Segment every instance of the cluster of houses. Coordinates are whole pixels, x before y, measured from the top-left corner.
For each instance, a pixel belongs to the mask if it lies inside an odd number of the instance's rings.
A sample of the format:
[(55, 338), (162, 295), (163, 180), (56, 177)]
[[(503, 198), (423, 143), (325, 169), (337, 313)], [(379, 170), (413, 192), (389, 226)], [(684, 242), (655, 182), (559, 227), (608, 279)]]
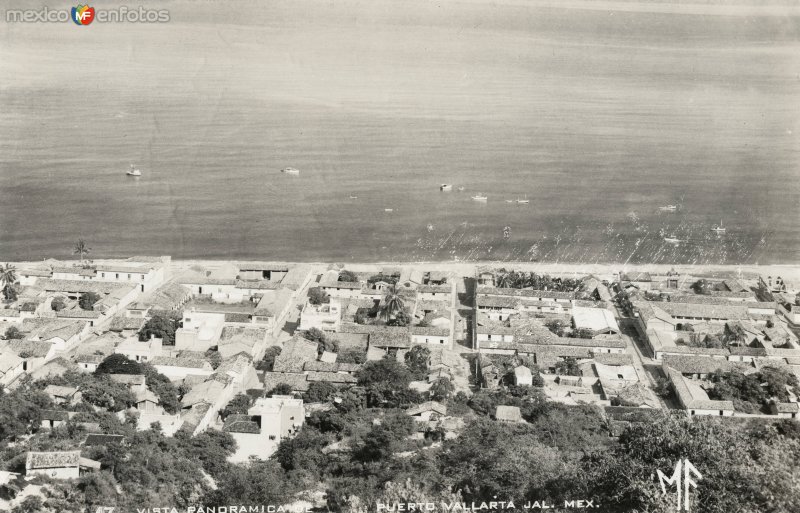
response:
[[(177, 411), (166, 411), (145, 375), (111, 375), (112, 380), (131, 389), (139, 430), (158, 423), (165, 434), (216, 429), (231, 433), (239, 446), (231, 461), (270, 457), (282, 439), (295, 435), (308, 413), (318, 407), (299, 398), (316, 381), (344, 388), (354, 386), (363, 363), (389, 357), (402, 360), (415, 345), (429, 348), (428, 376), (411, 385), (423, 393), (442, 377), (468, 393), (472, 371), (480, 387), (533, 384), (533, 366), (542, 372), (548, 398), (559, 402), (645, 409), (662, 407), (622, 326), (636, 329), (672, 386), (678, 403), (690, 415), (739, 415), (730, 401), (710, 401), (702, 380), (719, 368), (755, 372), (765, 366), (778, 366), (800, 375), (800, 344), (795, 334), (800, 314), (795, 291), (780, 278), (706, 280), (698, 292), (697, 277), (680, 274), (618, 273), (606, 282), (591, 274), (569, 282), (571, 287), (509, 288), (492, 269), (478, 269), (469, 330), (460, 325), (457, 279), (448, 273), (405, 267), (366, 272), (264, 262), (224, 263), (211, 267), (194, 266), (173, 274), (170, 258), (135, 257), (121, 262), (68, 264), (52, 261), (18, 270), (18, 297), (0, 309), (0, 334), (10, 334), (0, 341), (0, 385), (10, 390), (24, 382), (75, 370), (91, 373), (111, 354), (151, 365), (183, 390)], [(96, 468), (98, 463), (80, 457), (80, 450), (28, 454), (27, 472), (71, 479)], [(452, 437), (461, 427), (459, 418), (448, 416), (446, 405), (430, 400), (405, 412), (416, 421), (418, 437), (436, 430)], [(80, 388), (50, 385), (44, 390), (60, 409), (43, 412), (42, 429), (52, 429), (70, 421), (81, 398)], [(157, 315), (179, 321), (173, 340), (141, 335), (144, 326)], [(237, 393), (256, 397), (246, 413), (222, 415)], [(500, 422), (523, 422), (518, 407), (501, 405), (493, 415)], [(116, 443), (120, 440), (85, 422), (90, 443)], [(798, 403), (794, 396), (791, 402), (775, 405), (775, 416), (797, 417)], [(273, 345), (281, 348), (268, 371), (255, 369)], [(461, 354), (477, 352), (473, 371)]]
[[(782, 368), (800, 377), (800, 346), (791, 314), (791, 305), (787, 305), (790, 296), (785, 282), (779, 278), (774, 285), (772, 278), (707, 278), (674, 273), (665, 279), (638, 272), (636, 276), (621, 275), (620, 288), (626, 291), (629, 311), (654, 360), (660, 362), (681, 406), (691, 415), (709, 415), (726, 416), (741, 415), (730, 401), (709, 400), (704, 379), (717, 370), (726, 371), (736, 369), (743, 373), (757, 372), (764, 367)], [(795, 397), (792, 402), (775, 404), (775, 415), (796, 418), (798, 413), (798, 405)], [(703, 283), (702, 291), (696, 286), (701, 279)]]

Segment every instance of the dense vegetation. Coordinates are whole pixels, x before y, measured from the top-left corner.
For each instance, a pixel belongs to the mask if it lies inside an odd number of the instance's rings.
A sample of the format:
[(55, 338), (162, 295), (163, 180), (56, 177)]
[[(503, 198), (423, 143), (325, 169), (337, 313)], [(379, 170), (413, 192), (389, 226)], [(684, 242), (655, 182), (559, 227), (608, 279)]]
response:
[(165, 314), (152, 315), (139, 332), (139, 341), (147, 341), (152, 337), (161, 338), (163, 345), (175, 345), (175, 333), (182, 325), (182, 320), (176, 315)]
[[(376, 501), (467, 501), (514, 500), (518, 505), (530, 499), (556, 504), (572, 498), (590, 498), (606, 512), (668, 512), (674, 504), (662, 496), (655, 470), (670, 474), (678, 460), (688, 457), (704, 476), (693, 494), (692, 510), (701, 513), (800, 512), (800, 428), (795, 420), (768, 421), (686, 417), (682, 414), (645, 410), (647, 422), (631, 421), (618, 438), (612, 437), (608, 418), (599, 407), (569, 406), (546, 401), (541, 386), (504, 386), (494, 390), (481, 390), (469, 397), (439, 383), (437, 390), (422, 394), (407, 388), (414, 376), (423, 374), (424, 352), (419, 350), (404, 364), (390, 358), (364, 364), (354, 388), (342, 389), (327, 383), (314, 383), (303, 396), (308, 403), (329, 401), (330, 409), (313, 412), (297, 437), (282, 441), (272, 459), (237, 465), (226, 462), (236, 445), (228, 434), (213, 430), (191, 438), (182, 433), (168, 439), (157, 428), (136, 433), (133, 418), (94, 410), (95, 403), (126, 404), (130, 399), (108, 380), (106, 370), (132, 371), (135, 367), (119, 359), (103, 362), (102, 372), (53, 378), (0, 395), (0, 458), (4, 470), (23, 471), (26, 450), (53, 450), (77, 448), (86, 436), (78, 421), (99, 421), (104, 431), (126, 435), (122, 444), (83, 448), (83, 455), (102, 462), (102, 469), (73, 483), (43, 480), (49, 483), (47, 496), (30, 511), (77, 511), (85, 507), (157, 504), (184, 509), (189, 505), (287, 504), (314, 492), (324, 492), (329, 512), (372, 512)], [(86, 390), (101, 389), (84, 396), (79, 416), (51, 431), (39, 430), (42, 409), (57, 408), (41, 390), (48, 383), (75, 384), (79, 379)], [(459, 435), (429, 426), (420, 429), (402, 409), (429, 399), (432, 395), (447, 405), (448, 413), (464, 420)], [(797, 383), (775, 369), (764, 369), (752, 379), (767, 383), (764, 395), (779, 397)], [(498, 405), (519, 406), (526, 423), (506, 424), (492, 419)], [(250, 396), (237, 395), (222, 414), (244, 413), (252, 403)], [(535, 366), (510, 356), (496, 362), (505, 373), (520, 364)], [(738, 389), (733, 378), (721, 373), (716, 382)]]

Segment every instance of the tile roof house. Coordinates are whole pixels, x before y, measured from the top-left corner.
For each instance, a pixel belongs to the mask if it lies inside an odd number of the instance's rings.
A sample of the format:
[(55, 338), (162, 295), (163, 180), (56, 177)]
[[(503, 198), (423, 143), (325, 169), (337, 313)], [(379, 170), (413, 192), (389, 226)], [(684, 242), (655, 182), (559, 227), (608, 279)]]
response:
[(273, 367), (273, 372), (302, 372), (306, 362), (317, 361), (318, 347), (317, 343), (309, 341), (300, 336), (296, 336), (285, 342), (282, 352), (275, 359)]
[(605, 333), (619, 333), (620, 329), (612, 312), (603, 308), (592, 308), (573, 306), (572, 313), (574, 326), (578, 329), (587, 329), (596, 334)]
[(265, 391), (269, 392), (279, 385), (284, 383), (290, 386), (293, 392), (303, 392), (307, 391), (310, 383), (307, 379), (306, 373), (298, 372), (294, 373), (284, 372), (264, 372), (262, 379)]
[(673, 386), (676, 395), (681, 406), (691, 415), (734, 416), (734, 406), (732, 401), (720, 401), (710, 400), (705, 392), (698, 384), (683, 376), (680, 371), (670, 368), (665, 362), (664, 370)]
[(677, 371), (686, 376), (694, 376), (702, 378), (718, 370), (727, 371), (747, 368), (744, 364), (738, 364), (725, 359), (702, 356), (665, 354), (663, 357), (663, 364), (673, 370)]
[(43, 391), (57, 404), (73, 404), (80, 401), (82, 395), (78, 389), (74, 387), (51, 385), (47, 385)]
[(409, 408), (404, 412), (409, 416), (416, 417), (415, 420), (429, 421), (441, 416), (446, 416), (447, 412), (447, 406), (435, 401), (428, 401)]
[(82, 469), (99, 469), (100, 463), (86, 458), (82, 458), (79, 450), (73, 451), (63, 451), (41, 452), (31, 451), (27, 453), (26, 464), (26, 475), (41, 475), (56, 479), (79, 479)]
[(7, 386), (19, 377), (23, 373), (25, 368), (24, 364), (24, 360), (12, 351), (4, 348), (0, 350), (0, 385)]

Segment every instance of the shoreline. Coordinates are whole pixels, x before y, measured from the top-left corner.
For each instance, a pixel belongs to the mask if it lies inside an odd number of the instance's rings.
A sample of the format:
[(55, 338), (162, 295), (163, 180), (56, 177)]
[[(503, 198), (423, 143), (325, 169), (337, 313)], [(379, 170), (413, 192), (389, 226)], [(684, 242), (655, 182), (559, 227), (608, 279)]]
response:
[[(227, 263), (261, 262), (282, 265), (305, 265), (323, 270), (336, 265), (359, 272), (372, 272), (382, 268), (401, 267), (416, 267), (428, 270), (448, 271), (461, 276), (473, 276), (479, 267), (507, 268), (521, 271), (554, 274), (574, 274), (579, 275), (594, 274), (601, 278), (607, 278), (617, 272), (644, 271), (658, 273), (665, 273), (671, 270), (693, 274), (705, 274), (720, 273), (740, 275), (765, 275), (780, 276), (786, 280), (800, 282), (800, 264), (661, 264), (631, 263), (575, 263), (515, 261), (496, 261), (492, 260), (463, 262), (451, 261), (372, 262), (295, 262), (282, 260), (222, 259), (194, 258), (196, 259), (172, 259), (169, 264), (172, 273), (181, 272), (193, 266), (200, 266), (212, 269)], [(45, 261), (8, 262), (19, 268), (27, 268), (41, 266)], [(89, 260), (96, 264), (126, 261), (124, 258), (104, 258)], [(78, 263), (79, 259), (57, 260), (66, 263)]]

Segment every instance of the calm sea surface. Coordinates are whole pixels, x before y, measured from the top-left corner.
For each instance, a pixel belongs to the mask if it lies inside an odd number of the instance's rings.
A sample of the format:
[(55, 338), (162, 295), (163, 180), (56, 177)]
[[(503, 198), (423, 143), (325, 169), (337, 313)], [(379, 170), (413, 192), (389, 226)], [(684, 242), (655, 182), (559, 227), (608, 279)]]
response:
[[(68, 257), (75, 238), (85, 238), (98, 258), (137, 254), (306, 261), (510, 260), (689, 263), (800, 263), (800, 16), (715, 16), (478, 4), (382, 2), (290, 2), (270, 4), (168, 3), (173, 21), (159, 25), (1, 24), (0, 29), (0, 260)], [(139, 179), (124, 176), (131, 162), (143, 171)], [(284, 176), (278, 171), (288, 165), (302, 170), (300, 176)], [(718, 237), (709, 230), (721, 222), (728, 232)], [(466, 190), (440, 193), (440, 182)], [(489, 196), (485, 205), (469, 198), (479, 192)], [(674, 214), (658, 211), (667, 203), (679, 206)], [(686, 241), (676, 245), (664, 242), (665, 235)], [(530, 204), (506, 203), (526, 196)]]

